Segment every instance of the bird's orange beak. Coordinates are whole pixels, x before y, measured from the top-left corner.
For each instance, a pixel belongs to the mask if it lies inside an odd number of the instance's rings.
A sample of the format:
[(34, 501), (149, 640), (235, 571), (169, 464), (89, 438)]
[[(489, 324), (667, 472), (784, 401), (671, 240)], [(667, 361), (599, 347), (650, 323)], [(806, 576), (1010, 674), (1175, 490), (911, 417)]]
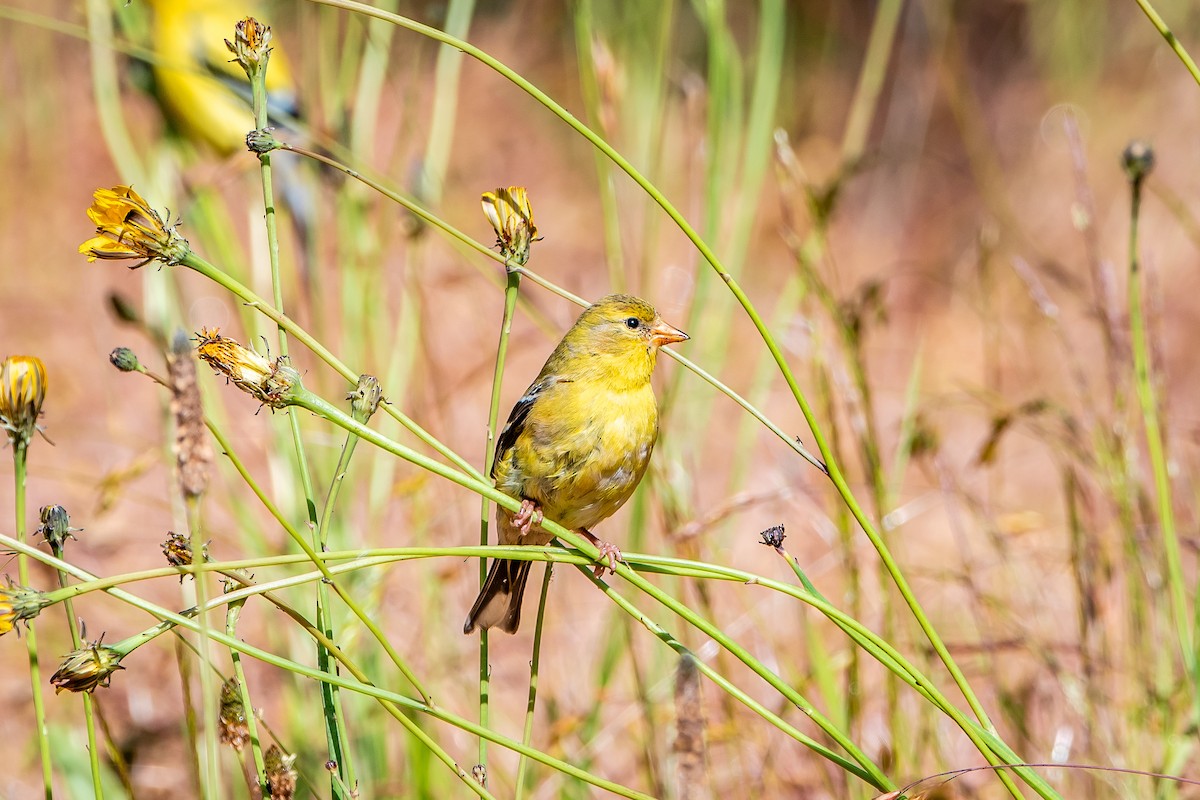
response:
[(657, 347), (672, 343), (685, 341), (690, 338), (687, 334), (659, 319), (650, 329), (651, 336), (650, 337), (652, 343)]

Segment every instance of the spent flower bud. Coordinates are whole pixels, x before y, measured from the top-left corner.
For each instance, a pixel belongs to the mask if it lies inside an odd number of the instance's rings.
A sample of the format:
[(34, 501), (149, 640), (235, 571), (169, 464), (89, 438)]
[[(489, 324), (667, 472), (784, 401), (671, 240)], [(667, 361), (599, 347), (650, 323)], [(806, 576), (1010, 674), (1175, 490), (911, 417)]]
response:
[(285, 755), (276, 743), (268, 749), (264, 757), (267, 788), (272, 800), (292, 800), (296, 790), (298, 774), (294, 768), (295, 755)]
[(230, 678), (222, 686), (220, 698), (219, 717), (219, 737), (221, 742), (230, 746), (239, 753), (250, 737), (248, 724), (245, 709), (240, 692), (240, 686), (236, 678)]
[(71, 528), (69, 514), (62, 505), (48, 505), (40, 508), (39, 515), (41, 525), (37, 530), (51, 546), (52, 551), (58, 554), (64, 549), (67, 538), (74, 539), (73, 532), (83, 531), (81, 528)]
[(1153, 150), (1146, 142), (1139, 140), (1133, 140), (1125, 149), (1122, 154), (1122, 166), (1131, 183), (1140, 184), (1152, 171), (1155, 165), (1155, 156)]
[(246, 17), (235, 24), (234, 41), (226, 39), (224, 43), (250, 78), (259, 71), (266, 68), (270, 53), (271, 28), (252, 17)]
[(220, 335), (218, 329), (202, 329), (197, 334), (199, 342), (197, 349), (199, 357), (241, 389), (257, 398), (263, 403), (273, 408), (282, 408), (287, 405), (293, 388), (300, 386), (299, 372), (286, 363), (286, 358), (282, 356), (272, 360), (244, 347), (236, 341)]
[(0, 586), (0, 636), (14, 629), (19, 621), (33, 619), (39, 614), (42, 609), (51, 604), (44, 593), (23, 587), (10, 584)]
[(98, 640), (67, 655), (59, 668), (50, 679), (50, 684), (56, 687), (56, 693), (66, 690), (74, 692), (92, 692), (98, 687), (108, 687), (113, 671), (124, 668), (119, 663), (125, 654), (113, 647), (104, 645)]
[(481, 200), (483, 212), (497, 235), (497, 245), (506, 262), (524, 266), (529, 260), (531, 244), (539, 239), (531, 208), (525, 188), (513, 186), (483, 193)]
[(382, 391), (378, 379), (370, 375), (363, 374), (359, 376), (357, 388), (347, 394), (347, 399), (351, 401), (352, 418), (356, 421), (365, 424), (376, 411), (382, 398)]

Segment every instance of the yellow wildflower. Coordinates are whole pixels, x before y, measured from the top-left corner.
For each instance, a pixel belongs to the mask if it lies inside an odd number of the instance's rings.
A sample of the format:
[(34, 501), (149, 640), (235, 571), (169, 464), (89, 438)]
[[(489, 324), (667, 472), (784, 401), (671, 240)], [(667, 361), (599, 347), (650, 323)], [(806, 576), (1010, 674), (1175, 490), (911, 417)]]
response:
[(19, 621), (35, 618), (50, 602), (44, 593), (18, 586), (10, 584), (0, 586), (0, 636), (14, 629)]
[(44, 403), (47, 387), (47, 375), (44, 365), (40, 359), (30, 356), (9, 356), (0, 366), (0, 427), (6, 430), (10, 439), (15, 444), (28, 444), (37, 426), (37, 421)]
[(118, 186), (111, 189), (96, 189), (93, 203), (86, 213), (96, 225), (96, 235), (79, 246), (79, 252), (88, 256), (88, 261), (139, 259), (134, 269), (156, 259), (170, 266), (178, 263), (191, 252), (187, 241), (175, 231), (178, 224), (170, 224), (129, 186)]
[(538, 240), (537, 230), (525, 187), (501, 187), (491, 192), (483, 192), (481, 201), (484, 214), (497, 234), (497, 245), (507, 261), (524, 266), (529, 259), (531, 243)]

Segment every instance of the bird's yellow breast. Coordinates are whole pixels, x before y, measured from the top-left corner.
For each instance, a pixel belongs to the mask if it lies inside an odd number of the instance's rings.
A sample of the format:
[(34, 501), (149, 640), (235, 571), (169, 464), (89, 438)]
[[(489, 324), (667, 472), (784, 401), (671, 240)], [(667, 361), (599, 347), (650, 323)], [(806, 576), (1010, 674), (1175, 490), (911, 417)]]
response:
[(545, 516), (571, 529), (590, 528), (614, 513), (630, 497), (645, 472), (658, 433), (657, 409), (651, 383), (632, 389), (613, 389), (602, 380), (564, 381), (550, 388), (536, 403), (510, 453), (496, 464), (497, 488), (514, 497), (531, 499), (540, 504)]

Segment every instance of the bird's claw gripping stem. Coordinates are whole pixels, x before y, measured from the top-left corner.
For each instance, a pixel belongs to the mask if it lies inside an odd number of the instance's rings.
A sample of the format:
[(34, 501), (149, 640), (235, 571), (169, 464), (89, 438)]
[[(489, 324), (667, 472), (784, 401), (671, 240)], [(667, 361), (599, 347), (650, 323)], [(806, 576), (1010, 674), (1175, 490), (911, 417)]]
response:
[(523, 536), (527, 536), (531, 528), (535, 526), (540, 525), (544, 517), (541, 507), (534, 501), (527, 499), (523, 499), (519, 510), (512, 520), (515, 527), (518, 528)]

